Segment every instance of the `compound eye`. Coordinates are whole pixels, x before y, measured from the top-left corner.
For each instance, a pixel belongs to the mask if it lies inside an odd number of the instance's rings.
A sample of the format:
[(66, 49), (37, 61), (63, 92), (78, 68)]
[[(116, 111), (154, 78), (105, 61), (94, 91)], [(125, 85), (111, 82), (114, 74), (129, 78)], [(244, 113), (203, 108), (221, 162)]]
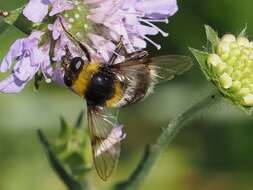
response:
[(76, 73), (80, 72), (83, 67), (84, 63), (83, 59), (80, 57), (76, 57), (72, 59), (70, 63), (70, 69), (72, 73)]
[(66, 86), (71, 87), (72, 85), (72, 81), (69, 77), (65, 76), (64, 77), (64, 82)]

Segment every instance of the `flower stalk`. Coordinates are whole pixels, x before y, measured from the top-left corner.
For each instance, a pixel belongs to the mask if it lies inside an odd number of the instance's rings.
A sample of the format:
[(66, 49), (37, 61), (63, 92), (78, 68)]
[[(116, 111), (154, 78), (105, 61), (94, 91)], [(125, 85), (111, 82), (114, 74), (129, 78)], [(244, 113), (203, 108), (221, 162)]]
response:
[(155, 144), (150, 147), (145, 153), (141, 161), (133, 173), (128, 180), (119, 183), (114, 186), (113, 190), (137, 190), (144, 181), (148, 174), (151, 170), (155, 164), (161, 154), (167, 147), (171, 143), (175, 136), (185, 125), (191, 121), (197, 116), (204, 110), (213, 105), (217, 103), (221, 100), (221, 96), (217, 93), (218, 94), (213, 94), (208, 96), (188, 109), (183, 113), (172, 119), (168, 126), (162, 133), (158, 138)]

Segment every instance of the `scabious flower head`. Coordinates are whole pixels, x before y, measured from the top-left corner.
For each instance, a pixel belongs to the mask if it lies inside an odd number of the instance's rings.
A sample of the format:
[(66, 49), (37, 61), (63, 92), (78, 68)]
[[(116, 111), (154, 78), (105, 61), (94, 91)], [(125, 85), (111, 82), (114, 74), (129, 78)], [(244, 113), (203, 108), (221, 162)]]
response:
[(253, 105), (253, 42), (250, 42), (248, 38), (245, 36), (245, 32), (243, 32), (237, 37), (231, 34), (226, 34), (219, 38), (215, 32), (211, 28), (207, 26), (206, 29), (208, 38), (211, 43), (211, 51), (205, 52), (198, 51), (196, 50), (192, 50), (195, 56), (199, 62), (208, 79), (212, 81), (218, 88), (223, 95), (230, 100), (235, 104), (241, 106), (245, 110), (251, 112)]
[(50, 5), (52, 6), (52, 10), (49, 12), (49, 16), (53, 16), (66, 10), (69, 10), (73, 8), (73, 4), (71, 1), (63, 0), (30, 0), (23, 12), (24, 16), (25, 16), (30, 20), (35, 23), (39, 23), (43, 21), (43, 20), (46, 16), (48, 14), (49, 6)]
[(39, 48), (39, 43), (42, 33), (38, 31), (34, 31), (28, 38), (19, 39), (11, 46), (10, 50), (3, 60), (0, 66), (0, 72), (6, 72), (11, 68), (14, 61), (16, 62), (15, 66), (14, 66), (11, 74), (4, 80), (0, 82), (0, 91), (7, 93), (15, 93), (20, 92), (40, 69), (46, 78), (52, 74), (52, 68), (50, 64), (49, 51), (49, 46), (47, 43), (40, 47)]
[[(42, 72), (45, 78), (49, 78), (60, 84), (64, 84), (62, 78), (64, 71), (61, 64), (62, 60), (66, 53), (67, 48), (73, 57), (83, 57), (85, 60), (85, 55), (64, 30), (63, 27), (75, 38), (87, 47), (93, 58), (98, 58), (105, 62), (109, 60), (116, 47), (115, 43), (122, 37), (126, 50), (128, 53), (146, 48), (148, 42), (160, 49), (160, 45), (151, 40), (148, 36), (160, 34), (165, 37), (169, 34), (161, 30), (153, 23), (168, 23), (168, 18), (176, 13), (178, 9), (176, 0), (159, 0), (155, 1), (151, 0), (119, 0), (117, 1), (111, 0), (30, 0), (23, 10), (24, 16), (34, 24), (36, 32), (41, 34), (34, 38), (34, 32), (29, 37), (17, 40), (13, 45), (1, 64), (0, 72), (6, 72), (17, 61), (14, 67), (12, 74), (0, 83), (0, 92), (13, 93), (18, 92), (23, 89), (27, 82), (32, 79), (37, 72)], [(123, 59), (121, 57), (118, 61)]]

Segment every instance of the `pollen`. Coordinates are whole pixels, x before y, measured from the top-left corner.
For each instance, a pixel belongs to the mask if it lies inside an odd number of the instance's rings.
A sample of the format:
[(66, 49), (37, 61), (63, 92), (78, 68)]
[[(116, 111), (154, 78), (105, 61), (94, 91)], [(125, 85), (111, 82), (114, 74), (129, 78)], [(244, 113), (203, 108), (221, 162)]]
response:
[(74, 16), (77, 20), (80, 16), (81, 15), (76, 13)]
[(86, 24), (83, 25), (85, 29), (88, 29), (88, 25)]
[(65, 20), (69, 23), (67, 24), (71, 24), (72, 26), (73, 27), (69, 28), (69, 32), (75, 36), (78, 40), (82, 41), (86, 41), (88, 37), (87, 35), (92, 29), (91, 23), (89, 19), (87, 18), (89, 13), (89, 9), (87, 5), (85, 3), (81, 3), (81, 1), (74, 1), (74, 9), (69, 10), (65, 11), (64, 16)]
[(72, 22), (73, 24), (74, 20), (73, 18), (69, 18), (68, 20), (71, 24)]

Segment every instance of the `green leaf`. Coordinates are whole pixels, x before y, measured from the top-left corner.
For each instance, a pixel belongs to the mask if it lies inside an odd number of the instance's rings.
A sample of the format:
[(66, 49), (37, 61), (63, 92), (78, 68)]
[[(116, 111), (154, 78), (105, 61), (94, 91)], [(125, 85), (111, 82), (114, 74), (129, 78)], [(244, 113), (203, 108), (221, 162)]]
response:
[(238, 36), (239, 37), (245, 37), (246, 35), (247, 28), (247, 24), (245, 24), (245, 26)]
[(204, 73), (206, 77), (209, 81), (211, 80), (209, 74), (209, 69), (207, 63), (208, 55), (210, 55), (206, 52), (200, 51), (193, 48), (189, 48), (192, 53), (196, 59), (199, 64), (201, 69)]
[(252, 107), (248, 107), (240, 105), (237, 104), (237, 105), (239, 108), (241, 110), (248, 115), (251, 115), (253, 111), (253, 108)]
[(9, 50), (9, 49), (11, 45), (16, 39), (20, 38), (25, 37), (25, 34), (19, 30), (18, 31), (15, 27), (9, 26), (1, 33), (0, 34), (0, 60), (4, 59), (3, 58)]
[(8, 24), (2, 21), (0, 21), (0, 34), (6, 30), (9, 26)]
[(61, 116), (60, 119), (60, 127), (61, 127), (60, 131), (60, 135), (58, 135), (62, 138), (66, 137), (68, 135), (69, 127), (65, 119)]
[(76, 121), (75, 126), (76, 128), (80, 128), (82, 126), (84, 115), (84, 111), (82, 110), (79, 115)]
[(217, 32), (214, 31), (210, 26), (206, 25), (205, 24), (205, 28), (207, 39), (211, 44), (212, 45), (212, 49), (213, 51), (218, 47), (219, 39)]
[(34, 27), (33, 23), (27, 20), (27, 18), (22, 14), (20, 14), (12, 25), (14, 26), (24, 33), (28, 35), (30, 34)]
[(51, 165), (54, 170), (66, 185), (67, 186), (69, 190), (83, 190), (82, 185), (80, 184), (71, 177), (66, 171), (57, 158), (52, 150), (51, 146), (41, 130), (38, 130), (38, 136), (41, 143), (44, 147), (45, 148), (48, 159)]
[(21, 15), (24, 8), (24, 6), (21, 7), (9, 12), (9, 16), (2, 18), (2, 20), (3, 20), (7, 23), (11, 25), (13, 25), (16, 21), (20, 15)]
[(21, 7), (16, 9), (12, 11), (9, 11), (9, 16), (5, 17), (0, 17), (0, 20), (3, 21), (8, 24), (12, 26), (17, 28), (19, 30), (28, 35), (30, 34), (33, 28), (33, 23), (28, 20), (22, 13), (24, 6)]
[(72, 175), (76, 177), (77, 181), (79, 179), (81, 179), (81, 181), (87, 172), (91, 171), (92, 168), (91, 167), (87, 167), (85, 162), (87, 161), (82, 157), (84, 156), (77, 152), (73, 152), (64, 160), (64, 164), (68, 166), (68, 167), (71, 171)]

